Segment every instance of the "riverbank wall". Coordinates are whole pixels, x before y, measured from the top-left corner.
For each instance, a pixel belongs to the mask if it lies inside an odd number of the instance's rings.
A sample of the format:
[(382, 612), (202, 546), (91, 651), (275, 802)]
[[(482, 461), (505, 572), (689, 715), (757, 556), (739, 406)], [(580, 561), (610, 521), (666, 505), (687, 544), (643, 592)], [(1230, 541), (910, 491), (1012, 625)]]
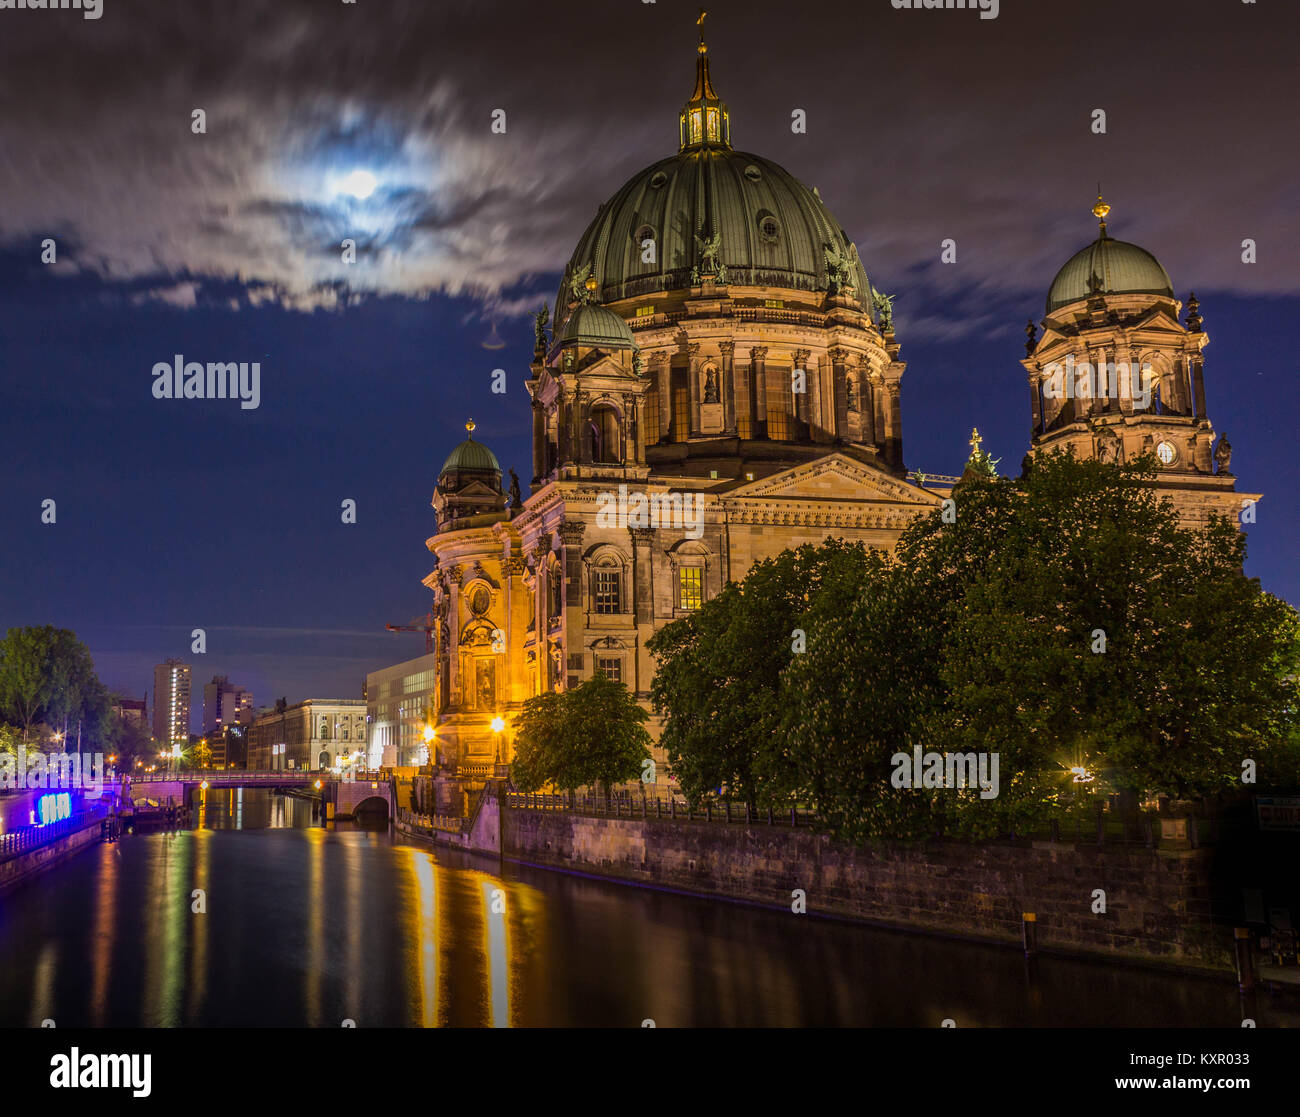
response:
[(807, 829), (658, 818), (614, 818), (557, 810), (522, 809), (500, 806), (500, 855), (508, 860), (633, 883), (755, 903), (792, 912), (802, 903), (810, 913), (997, 943), (1022, 943), (1024, 913), (1035, 915), (1038, 947), (1043, 952), (1128, 958), (1134, 961), (1225, 972), (1232, 970), (1229, 932), (1211, 923), (1212, 850), (1097, 846), (1056, 842), (990, 844), (929, 843), (918, 846), (885, 843), (858, 850)]
[(103, 834), (102, 825), (99, 821), (71, 832), (53, 841), (0, 861), (0, 895), (27, 882), (41, 873), (68, 859), (89, 845), (101, 842)]

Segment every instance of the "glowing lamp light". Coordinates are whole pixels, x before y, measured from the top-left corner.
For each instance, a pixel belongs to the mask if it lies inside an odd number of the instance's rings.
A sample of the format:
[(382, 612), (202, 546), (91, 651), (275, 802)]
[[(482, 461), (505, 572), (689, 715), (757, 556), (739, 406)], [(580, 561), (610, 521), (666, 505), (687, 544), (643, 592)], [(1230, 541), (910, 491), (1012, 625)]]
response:
[(493, 731), (498, 733), (503, 731), (505, 727), (504, 720), (498, 716), (492, 719), (491, 723), (491, 727)]
[(1095, 775), (1082, 766), (1076, 766), (1069, 769), (1073, 774), (1073, 783), (1087, 783), (1095, 781)]
[(315, 789), (320, 790), (322, 787), (322, 781), (318, 779), (314, 784)]
[(206, 779), (201, 782), (200, 787), (203, 790), (208, 790), (209, 784)]
[(435, 729), (430, 725), (425, 725), (423, 732), (424, 739), (426, 742), (434, 740), (435, 735)]
[(364, 200), (372, 194), (378, 185), (378, 180), (372, 173), (359, 169), (351, 172), (339, 179), (337, 185), (337, 192), (347, 194), (359, 200)]

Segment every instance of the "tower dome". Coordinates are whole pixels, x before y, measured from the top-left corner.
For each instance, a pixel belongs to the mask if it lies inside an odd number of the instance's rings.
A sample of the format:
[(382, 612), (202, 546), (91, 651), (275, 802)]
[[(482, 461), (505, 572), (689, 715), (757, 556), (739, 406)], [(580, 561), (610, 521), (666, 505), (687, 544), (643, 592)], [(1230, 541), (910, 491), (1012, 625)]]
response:
[(1045, 310), (1049, 315), (1061, 307), (1087, 298), (1094, 294), (1151, 294), (1173, 298), (1172, 283), (1165, 269), (1153, 255), (1137, 245), (1108, 237), (1104, 218), (1111, 208), (1099, 198), (1093, 210), (1100, 222), (1100, 234), (1097, 240), (1074, 254), (1058, 272), (1049, 289)]
[(488, 474), (495, 473), (499, 487), (501, 468), (494, 454), (488, 447), (472, 439), (472, 433), (476, 426), (472, 419), (467, 422), (466, 427), (469, 437), (453, 449), (440, 470), (440, 477), (450, 471)]
[(573, 306), (575, 287), (586, 284), (593, 302), (607, 304), (653, 292), (680, 290), (693, 286), (701, 275), (716, 274), (720, 283), (814, 291), (851, 289), (871, 314), (870, 285), (854, 244), (817, 193), (773, 161), (731, 147), (730, 114), (712, 86), (706, 45), (700, 41), (695, 90), (679, 115), (680, 151), (637, 172), (602, 206), (580, 239), (567, 266), (556, 305), (558, 328)]

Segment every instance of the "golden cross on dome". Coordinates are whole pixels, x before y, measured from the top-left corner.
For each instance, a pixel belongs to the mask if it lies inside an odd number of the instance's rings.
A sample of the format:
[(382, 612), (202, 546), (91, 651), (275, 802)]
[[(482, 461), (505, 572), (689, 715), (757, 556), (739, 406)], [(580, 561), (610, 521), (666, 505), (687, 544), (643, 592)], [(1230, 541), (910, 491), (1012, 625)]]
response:
[(471, 418), (466, 420), (465, 428), (472, 439), (473, 432), (476, 428), (476, 425), (473, 419)]
[(979, 453), (982, 440), (977, 428), (973, 427), (971, 437), (969, 443), (972, 448), (972, 457)]
[(699, 17), (697, 19), (697, 25), (700, 29), (700, 44), (699, 49), (700, 53), (704, 53), (706, 49), (703, 33), (703, 23), (708, 13), (705, 8), (701, 8)]

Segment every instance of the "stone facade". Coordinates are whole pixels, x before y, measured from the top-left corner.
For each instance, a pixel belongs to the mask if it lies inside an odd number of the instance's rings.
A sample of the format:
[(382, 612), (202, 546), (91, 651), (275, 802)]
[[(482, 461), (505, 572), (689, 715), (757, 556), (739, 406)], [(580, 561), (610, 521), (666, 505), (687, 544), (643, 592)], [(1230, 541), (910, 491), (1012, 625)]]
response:
[[(365, 701), (361, 699), (310, 699), (279, 709), (266, 710), (253, 721), (248, 734), (248, 769), (258, 771), (281, 770), (326, 770), (350, 764), (355, 754), (364, 755), (366, 742)], [(285, 745), (283, 752), (275, 752), (276, 745)]]

